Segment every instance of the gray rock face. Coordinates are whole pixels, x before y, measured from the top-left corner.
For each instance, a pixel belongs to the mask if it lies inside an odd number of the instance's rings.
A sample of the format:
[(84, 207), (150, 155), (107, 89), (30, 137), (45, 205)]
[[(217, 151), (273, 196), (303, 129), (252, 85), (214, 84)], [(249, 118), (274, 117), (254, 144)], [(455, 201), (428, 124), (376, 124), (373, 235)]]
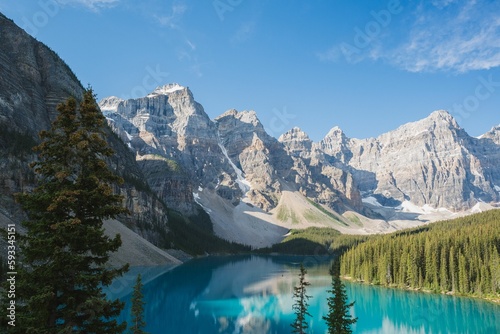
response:
[(493, 127), (490, 131), (479, 137), (481, 139), (489, 140), (487, 139), (489, 139), (494, 143), (498, 145), (500, 145), (500, 125)]
[[(299, 185), (299, 190), (306, 196), (313, 199), (317, 202), (328, 206), (334, 210), (341, 213), (347, 208), (362, 211), (361, 197), (358, 189), (350, 172), (337, 167), (335, 163), (339, 162), (340, 156), (335, 157), (331, 156), (310, 140), (307, 134), (298, 128), (294, 128), (279, 137), (279, 141), (284, 144), (288, 153), (294, 161), (294, 171), (296, 172), (295, 183)], [(336, 135), (342, 133), (335, 128), (329, 133)]]
[(200, 186), (216, 191), (219, 196), (229, 200), (236, 206), (243, 197), (267, 212), (277, 206), (283, 189), (298, 191), (318, 203), (324, 204), (341, 213), (349, 209), (370, 216), (370, 211), (363, 206), (362, 195), (375, 195), (387, 205), (396, 205), (407, 200), (419, 206), (443, 207), (453, 210), (467, 210), (480, 201), (497, 203), (500, 199), (496, 186), (500, 185), (499, 160), (499, 130), (495, 128), (480, 139), (470, 137), (446, 111), (437, 111), (421, 121), (409, 123), (376, 138), (362, 139), (350, 139), (336, 126), (320, 142), (315, 143), (300, 129), (294, 128), (276, 139), (267, 134), (254, 111), (242, 111), (230, 110), (211, 121), (188, 89), (175, 83), (158, 88), (145, 98), (123, 101), (113, 97), (105, 99), (99, 103), (109, 119), (111, 127), (125, 140), (138, 156), (155, 155), (177, 162), (190, 181), (184, 183), (182, 177), (175, 185), (161, 183), (161, 177), (155, 178), (155, 191), (162, 193), (161, 187), (175, 187), (175, 193), (162, 197), (170, 204), (187, 212), (195, 199), (189, 194)]
[[(35, 178), (28, 164), (36, 158), (30, 149), (39, 141), (38, 135), (39, 131), (48, 129), (56, 114), (56, 106), (70, 96), (82, 97), (83, 87), (68, 66), (51, 50), (31, 37), (0, 13), (0, 190), (0, 213), (19, 223), (25, 216), (13, 199), (13, 193), (28, 191), (33, 188)], [(108, 142), (116, 153), (108, 162), (126, 181), (124, 185), (116, 190), (124, 196), (124, 201), (132, 215), (121, 219), (134, 229), (138, 221), (146, 223), (154, 221), (168, 230), (165, 206), (147, 189), (142, 171), (138, 167), (133, 154), (108, 130)], [(158, 241), (157, 235), (147, 232), (149, 240)]]
[[(351, 171), (361, 191), (377, 194), (400, 201), (408, 200), (420, 206), (427, 204), (433, 207), (443, 207), (455, 210), (469, 209), (479, 201), (496, 202), (500, 200), (494, 186), (500, 182), (498, 170), (498, 153), (500, 148), (493, 139), (484, 138), (480, 140), (470, 137), (456, 122), (450, 114), (445, 111), (436, 111), (423, 120), (406, 124), (395, 130), (374, 138), (360, 140), (347, 138), (337, 130), (333, 130), (320, 142), (319, 149), (335, 158), (342, 169)], [(490, 136), (495, 137), (495, 132), (491, 132)]]
[[(190, 192), (197, 192), (198, 187), (215, 191), (219, 196), (232, 202), (236, 206), (244, 196), (254, 205), (266, 211), (276, 208), (284, 188), (294, 191), (299, 191), (317, 201), (328, 205), (340, 211), (344, 211), (345, 205), (360, 208), (361, 200), (352, 177), (348, 172), (339, 169), (328, 163), (320, 163), (321, 153), (312, 151), (312, 143), (306, 134), (297, 129), (295, 133), (277, 140), (267, 134), (254, 111), (242, 111), (230, 110), (211, 121), (188, 89), (177, 84), (161, 86), (144, 98), (124, 101), (114, 97), (103, 99), (100, 105), (114, 131), (127, 143), (138, 159), (147, 156), (148, 164), (141, 164), (149, 182), (168, 204), (186, 213), (191, 212), (196, 198)], [(188, 182), (176, 182), (174, 193), (161, 189), (173, 185), (161, 181), (158, 173), (147, 170), (154, 159), (166, 159), (179, 164), (179, 168), (188, 178)], [(165, 179), (172, 178), (173, 173), (166, 173)], [(156, 175), (153, 180), (149, 175)]]
[(254, 111), (237, 112), (236, 110), (230, 110), (215, 119), (217, 129), (222, 145), (226, 148), (228, 157), (234, 162), (237, 168), (242, 170), (247, 180), (251, 185), (251, 191), (247, 194), (254, 204), (267, 211), (275, 207), (278, 203), (281, 193), (283, 182), (289, 180), (293, 161), (286, 153), (282, 144), (266, 133)]
[[(149, 183), (167, 204), (187, 214), (193, 214), (197, 209), (193, 193), (199, 186), (217, 191), (220, 196), (236, 203), (243, 196), (236, 182), (235, 171), (223, 154), (216, 126), (205, 113), (202, 106), (195, 101), (190, 90), (177, 84), (171, 84), (160, 87), (144, 98), (124, 100), (113, 97), (103, 99), (100, 103), (101, 109), (106, 116), (111, 127), (136, 155), (138, 160), (143, 160), (141, 165)], [(163, 175), (163, 182), (158, 171), (159, 165), (154, 160), (178, 165)]]

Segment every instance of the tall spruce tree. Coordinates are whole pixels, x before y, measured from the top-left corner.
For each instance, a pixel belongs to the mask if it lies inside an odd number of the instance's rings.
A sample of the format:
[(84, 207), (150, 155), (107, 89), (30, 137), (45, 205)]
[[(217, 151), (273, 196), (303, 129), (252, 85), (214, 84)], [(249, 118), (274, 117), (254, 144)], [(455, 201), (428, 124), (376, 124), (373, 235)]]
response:
[(104, 125), (105, 119), (99, 110), (91, 88), (84, 91), (83, 99), (79, 104), (73, 97), (57, 107), (59, 113), (50, 130), (40, 132), (42, 143), (33, 149), (39, 153), (39, 160), (31, 165), (38, 177), (37, 187), (31, 192), (17, 195), (17, 199), (28, 214), (29, 220), (22, 223), (27, 231), (21, 242), (22, 267), (18, 271), (17, 312), (18, 320), (14, 330), (20, 333), (121, 333), (126, 329), (126, 323), (118, 323), (115, 319), (124, 305), (119, 300), (109, 301), (103, 292), (103, 287), (109, 286), (114, 278), (121, 275), (127, 270), (127, 265), (113, 270), (106, 266), (110, 253), (116, 251), (121, 245), (120, 235), (110, 238), (104, 234), (103, 220), (113, 218), (127, 210), (121, 206), (122, 197), (112, 193), (112, 184), (124, 182), (108, 168), (105, 159), (113, 154), (104, 137)]
[(146, 325), (144, 318), (144, 305), (142, 289), (143, 286), (141, 276), (142, 275), (138, 274), (134, 288), (132, 296), (132, 301), (131, 312), (132, 318), (130, 328), (130, 333), (133, 334), (147, 334), (143, 329)]
[(308, 323), (306, 320), (306, 316), (311, 316), (311, 314), (307, 311), (308, 307), (308, 301), (311, 296), (307, 295), (306, 290), (310, 283), (304, 279), (307, 271), (301, 262), (299, 277), (299, 282), (298, 286), (294, 287), (293, 298), (295, 301), (292, 307), (294, 311), (295, 315), (295, 320), (291, 325), (292, 329), (292, 333), (297, 333), (301, 334), (305, 333), (308, 328)]
[(322, 318), (327, 322), (328, 329), (328, 333), (343, 334), (347, 334), (352, 333), (351, 326), (352, 324), (356, 323), (357, 319), (352, 317), (349, 313), (349, 309), (354, 305), (354, 302), (350, 303), (347, 303), (347, 296), (344, 285), (340, 279), (340, 262), (334, 261), (330, 270), (330, 273), (332, 277), (332, 289), (327, 291), (333, 295), (327, 298), (329, 310), (328, 315)]

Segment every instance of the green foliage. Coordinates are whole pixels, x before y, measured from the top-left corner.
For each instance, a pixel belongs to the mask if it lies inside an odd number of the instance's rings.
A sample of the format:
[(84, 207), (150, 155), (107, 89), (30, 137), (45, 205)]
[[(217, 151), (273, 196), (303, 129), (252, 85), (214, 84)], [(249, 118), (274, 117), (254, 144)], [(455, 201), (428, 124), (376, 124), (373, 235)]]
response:
[(148, 183), (144, 180), (134, 175), (125, 172), (123, 175), (124, 182), (127, 184), (134, 186), (135, 189), (139, 191), (143, 191), (147, 193), (151, 193), (152, 192), (150, 187)]
[(344, 285), (340, 279), (340, 269), (338, 261), (334, 261), (330, 270), (330, 273), (332, 277), (332, 289), (327, 291), (333, 295), (327, 298), (329, 311), (327, 315), (322, 318), (327, 322), (328, 329), (328, 333), (333, 334), (348, 334), (352, 333), (351, 326), (352, 324), (356, 323), (357, 319), (352, 317), (349, 313), (349, 309), (354, 305), (354, 302), (350, 303), (347, 302), (347, 296)]
[(386, 286), (394, 286), (438, 292), (476, 296), (485, 298), (498, 299), (500, 294), (500, 210), (492, 210), (486, 212), (390, 234), (373, 237), (342, 255), (342, 273), (353, 279)]
[(147, 334), (143, 329), (146, 325), (143, 314), (144, 312), (144, 307), (145, 301), (144, 303), (143, 298), (142, 287), (143, 287), (140, 274), (138, 274), (134, 288), (132, 296), (132, 303), (131, 312), (132, 318), (130, 330), (129, 332), (132, 334)]
[(294, 310), (295, 316), (295, 320), (291, 325), (292, 329), (292, 333), (297, 333), (304, 334), (308, 328), (308, 324), (306, 320), (306, 316), (312, 317), (311, 315), (307, 310), (308, 306), (308, 300), (312, 297), (307, 294), (307, 287), (311, 284), (305, 280), (305, 275), (308, 273), (301, 262), (300, 270), (299, 279), (299, 285), (294, 288), (293, 298), (295, 301), (291, 308)]
[(250, 252), (251, 248), (243, 245), (225, 240), (213, 234), (212, 225), (210, 218), (204, 211), (200, 210), (198, 214), (187, 218), (177, 212), (170, 210), (168, 215), (169, 221), (169, 230), (165, 240), (164, 248), (170, 248), (174, 247), (192, 255), (203, 255), (208, 253), (212, 254), (223, 253), (237, 253)]
[(358, 226), (362, 227), (363, 225), (359, 217), (355, 214), (351, 212), (347, 212), (343, 215), (350, 221)]
[(27, 155), (33, 154), (32, 149), (36, 144), (35, 139), (29, 134), (16, 131), (12, 130), (10, 125), (5, 123), (0, 123), (0, 151), (2, 154), (18, 156), (19, 157)]
[(341, 225), (348, 226), (347, 224), (339, 220), (334, 214), (327, 210), (321, 205), (308, 198), (306, 198), (309, 203), (311, 204), (323, 213), (329, 217), (337, 223)]
[(169, 171), (174, 174), (183, 173), (185, 172), (183, 170), (179, 163), (174, 160), (161, 157), (163, 158), (162, 160), (167, 164), (168, 168)]
[(366, 240), (367, 236), (348, 235), (344, 235), (332, 228), (310, 227), (306, 229), (291, 230), (288, 236), (280, 243), (273, 245), (272, 247), (259, 250), (259, 252), (265, 253), (272, 252), (287, 254), (316, 255), (331, 255), (338, 254), (353, 246), (358, 244)]
[(103, 220), (113, 218), (127, 211), (121, 205), (122, 198), (112, 193), (112, 185), (123, 181), (108, 168), (104, 159), (114, 154), (104, 139), (103, 127), (105, 120), (98, 108), (92, 90), (88, 89), (84, 94), (82, 102), (78, 105), (75, 99), (71, 98), (57, 108), (59, 113), (50, 130), (40, 132), (42, 143), (34, 148), (40, 159), (31, 165), (38, 177), (37, 187), (30, 193), (18, 194), (17, 199), (28, 214), (29, 220), (22, 223), (28, 232), (20, 241), (22, 266), (18, 268), (16, 299), (17, 307), (16, 327), (12, 328), (15, 333), (121, 333), (126, 328), (126, 323), (119, 324), (115, 319), (124, 305), (119, 300), (109, 301), (102, 289), (111, 284), (112, 280), (127, 270), (127, 266), (111, 270), (107, 265), (110, 253), (116, 251), (121, 245), (120, 235), (112, 239), (104, 235)]
[(289, 213), (289, 209), (284, 205), (280, 205), (278, 209), (277, 215), (278, 221), (279, 219), (282, 223), (283, 222), (287, 221), (290, 215)]

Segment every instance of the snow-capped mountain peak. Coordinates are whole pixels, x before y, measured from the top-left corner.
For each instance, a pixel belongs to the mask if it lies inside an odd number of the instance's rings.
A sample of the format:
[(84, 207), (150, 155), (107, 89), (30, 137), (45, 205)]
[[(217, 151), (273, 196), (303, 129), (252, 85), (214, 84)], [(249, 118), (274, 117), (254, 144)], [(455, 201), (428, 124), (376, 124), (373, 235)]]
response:
[(174, 92), (186, 89), (187, 88), (176, 83), (170, 83), (172, 84), (168, 84), (161, 86), (157, 87), (152, 93), (147, 96), (148, 97), (153, 97), (159, 95), (167, 95)]

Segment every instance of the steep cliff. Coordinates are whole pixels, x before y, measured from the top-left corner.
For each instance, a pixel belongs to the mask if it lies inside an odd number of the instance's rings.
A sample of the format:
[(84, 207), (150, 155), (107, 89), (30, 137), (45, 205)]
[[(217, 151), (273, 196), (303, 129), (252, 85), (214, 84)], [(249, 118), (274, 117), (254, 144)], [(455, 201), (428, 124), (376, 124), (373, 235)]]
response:
[[(48, 129), (56, 114), (56, 105), (71, 96), (78, 98), (82, 97), (83, 87), (68, 66), (50, 49), (27, 34), (0, 13), (0, 187), (0, 212), (5, 219), (1, 222), (19, 222), (26, 218), (14, 200), (13, 193), (32, 190), (36, 177), (27, 165), (36, 158), (31, 149), (39, 140), (38, 134), (41, 130)], [(107, 129), (107, 140), (116, 154), (108, 161), (110, 166), (126, 180), (125, 184), (115, 190), (123, 195), (125, 203), (131, 214), (121, 217), (121, 221), (155, 243), (160, 243), (162, 238), (158, 230), (168, 231), (166, 207), (149, 188), (134, 156), (112, 131)], [(156, 229), (150, 226), (154, 221)]]

